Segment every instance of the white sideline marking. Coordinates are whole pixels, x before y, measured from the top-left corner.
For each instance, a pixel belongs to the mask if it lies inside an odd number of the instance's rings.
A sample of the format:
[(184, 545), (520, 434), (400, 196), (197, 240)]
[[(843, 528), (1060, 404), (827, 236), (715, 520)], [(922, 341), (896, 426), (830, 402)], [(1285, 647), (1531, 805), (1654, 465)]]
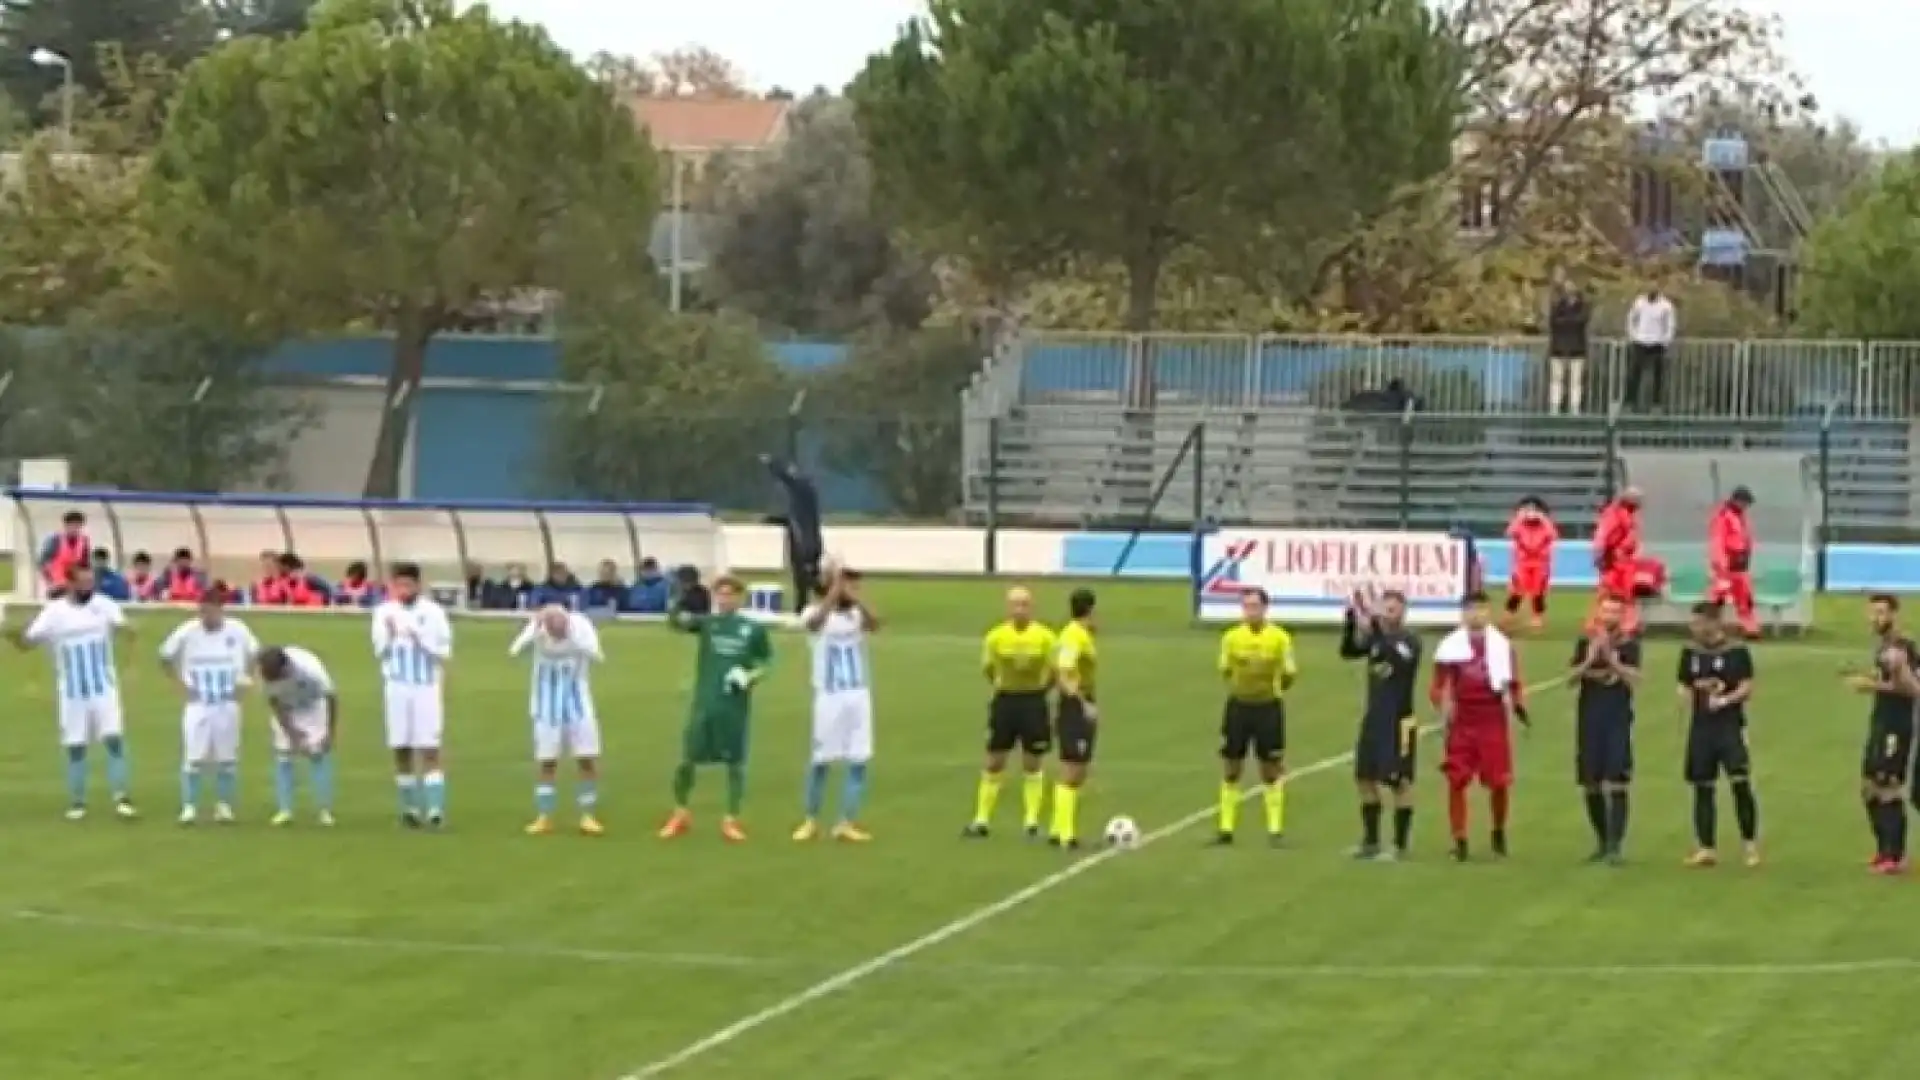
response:
[[(1110, 847), (1080, 859), (995, 902), (976, 909), (929, 932), (820, 981), (716, 1031), (667, 1056), (624, 1075), (618, 1080), (649, 1080), (726, 1045), (755, 1030), (832, 995), (1024, 905), (1094, 869), (1124, 852)], [(1218, 807), (1208, 806), (1142, 835), (1138, 849), (1167, 838), (1212, 818)], [(1287, 784), (1352, 762), (1353, 752), (1345, 752), (1289, 771)], [(1531, 695), (1562, 684), (1562, 680), (1555, 677), (1523, 688)], [(1242, 802), (1250, 799), (1261, 790), (1256, 786), (1243, 791)], [(1433, 724), (1420, 728), (1422, 737), (1436, 729)]]
[[(903, 970), (937, 976), (1030, 978), (1047, 976), (1221, 979), (1255, 982), (1329, 979), (1378, 981), (1681, 978), (1718, 978), (1850, 976), (1866, 973), (1920, 971), (1920, 958), (1882, 958), (1871, 960), (1783, 962), (1557, 965), (1438, 964), (1416, 965), (1241, 964), (1237, 965), (1128, 964), (1092, 965), (974, 962), (902, 962)], [(404, 952), (539, 961), (567, 961), (618, 966), (742, 970), (806, 970), (831, 966), (825, 962), (805, 958), (585, 948), (539, 944), (477, 943), (384, 937), (285, 933), (269, 930), (96, 917), (34, 909), (7, 911), (5, 918), (31, 924), (276, 950), (348, 950), (381, 953)]]

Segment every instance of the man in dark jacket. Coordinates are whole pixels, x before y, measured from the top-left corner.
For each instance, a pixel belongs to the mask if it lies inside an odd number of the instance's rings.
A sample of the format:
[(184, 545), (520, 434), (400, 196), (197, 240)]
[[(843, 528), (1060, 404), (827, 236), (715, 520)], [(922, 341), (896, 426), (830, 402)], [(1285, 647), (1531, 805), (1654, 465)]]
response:
[(786, 511), (780, 522), (785, 528), (788, 559), (792, 574), (794, 611), (799, 612), (812, 600), (816, 584), (820, 579), (819, 565), (824, 553), (818, 491), (813, 481), (798, 469), (797, 464), (762, 454), (760, 459), (783, 490), (786, 500)]
[(1581, 412), (1589, 343), (1590, 308), (1587, 299), (1565, 276), (1558, 279), (1548, 310), (1548, 385), (1549, 411), (1556, 414), (1576, 415)]
[(629, 610), (629, 588), (619, 577), (617, 564), (611, 560), (603, 560), (599, 565), (597, 579), (586, 588), (583, 604), (584, 610), (596, 615), (609, 615)]

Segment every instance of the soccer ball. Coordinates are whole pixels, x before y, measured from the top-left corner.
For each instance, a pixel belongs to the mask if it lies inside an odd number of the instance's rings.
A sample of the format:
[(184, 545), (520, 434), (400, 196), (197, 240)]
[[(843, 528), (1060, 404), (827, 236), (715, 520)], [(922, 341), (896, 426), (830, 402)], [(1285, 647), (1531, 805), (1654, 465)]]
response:
[(1124, 816), (1115, 816), (1105, 825), (1104, 836), (1106, 844), (1110, 847), (1128, 849), (1135, 847), (1140, 842), (1140, 832), (1137, 825), (1131, 818)]

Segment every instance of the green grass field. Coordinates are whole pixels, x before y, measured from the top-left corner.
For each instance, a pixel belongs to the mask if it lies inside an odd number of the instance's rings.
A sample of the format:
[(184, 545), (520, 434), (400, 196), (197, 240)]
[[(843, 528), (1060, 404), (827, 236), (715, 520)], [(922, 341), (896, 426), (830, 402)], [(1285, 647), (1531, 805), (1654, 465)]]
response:
[[(1153, 835), (1142, 851), (1070, 859), (1002, 832), (989, 843), (962, 843), (984, 719), (975, 640), (999, 608), (995, 584), (876, 583), (872, 598), (895, 623), (877, 644), (880, 742), (866, 848), (791, 844), (805, 757), (802, 641), (782, 634), (778, 676), (761, 689), (747, 845), (729, 848), (714, 834), (720, 777), (703, 778), (698, 832), (672, 845), (656, 841), (691, 662), (688, 643), (656, 627), (609, 630), (597, 694), (608, 746), (604, 839), (521, 836), (531, 801), (524, 671), (503, 656), (511, 625), (462, 622), (449, 708), (450, 830), (438, 835), (402, 832), (395, 823), (362, 619), (259, 616), (261, 636), (313, 646), (343, 682), (341, 826), (270, 831), (265, 716), (251, 718), (240, 826), (174, 826), (178, 703), (150, 656), (171, 618), (142, 620), (142, 641), (121, 658), (144, 821), (64, 823), (45, 663), (37, 655), (1, 660), (10, 694), (0, 770), (0, 1078), (254, 1080), (262, 1076), (404, 1080), (924, 1080), (1001, 1074), (1056, 1078), (1273, 1076), (1668, 1078), (1890, 1076), (1905, 1066), (1920, 959), (1913, 884), (1867, 876), (1868, 841), (1854, 790), (1865, 709), (1834, 677), (1842, 654), (1866, 651), (1856, 601), (1826, 603), (1827, 630), (1807, 643), (1762, 645), (1754, 742), (1768, 860), (1761, 869), (1682, 870), (1691, 821), (1668, 680), (1674, 645), (1653, 648), (1638, 741), (1640, 778), (1627, 868), (1582, 866), (1590, 839), (1571, 776), (1570, 699), (1557, 689), (1536, 696), (1534, 733), (1522, 741), (1512, 860), (1456, 866), (1447, 860), (1436, 748), (1425, 750), (1415, 862), (1383, 867), (1343, 858), (1358, 829), (1346, 763), (1359, 684), (1323, 635), (1305, 638), (1305, 676), (1292, 701), (1290, 848), (1205, 848), (1215, 781), (1214, 634), (1187, 629), (1178, 589), (1124, 584), (1103, 589), (1103, 739), (1086, 827), (1126, 812)], [(1525, 646), (1531, 681), (1555, 675), (1567, 640), (1551, 637)], [(1047, 611), (1063, 607), (1058, 585), (1042, 591)]]

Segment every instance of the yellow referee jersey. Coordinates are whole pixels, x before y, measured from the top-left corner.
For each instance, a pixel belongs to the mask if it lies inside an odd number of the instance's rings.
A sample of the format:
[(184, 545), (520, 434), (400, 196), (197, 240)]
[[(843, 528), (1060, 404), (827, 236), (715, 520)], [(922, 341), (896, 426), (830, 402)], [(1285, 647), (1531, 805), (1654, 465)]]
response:
[(1008, 621), (996, 625), (985, 634), (982, 645), (982, 669), (997, 691), (1005, 693), (1034, 693), (1046, 690), (1052, 683), (1057, 637), (1053, 630), (1035, 621), (1020, 628)]
[(1230, 628), (1222, 634), (1218, 663), (1219, 672), (1226, 680), (1231, 698), (1246, 702), (1265, 702), (1278, 700), (1298, 675), (1291, 634), (1270, 622), (1256, 628), (1242, 622)]
[(1070, 621), (1061, 628), (1057, 635), (1056, 666), (1063, 676), (1072, 675), (1082, 698), (1092, 699), (1096, 697), (1098, 659), (1095, 635), (1079, 621)]

